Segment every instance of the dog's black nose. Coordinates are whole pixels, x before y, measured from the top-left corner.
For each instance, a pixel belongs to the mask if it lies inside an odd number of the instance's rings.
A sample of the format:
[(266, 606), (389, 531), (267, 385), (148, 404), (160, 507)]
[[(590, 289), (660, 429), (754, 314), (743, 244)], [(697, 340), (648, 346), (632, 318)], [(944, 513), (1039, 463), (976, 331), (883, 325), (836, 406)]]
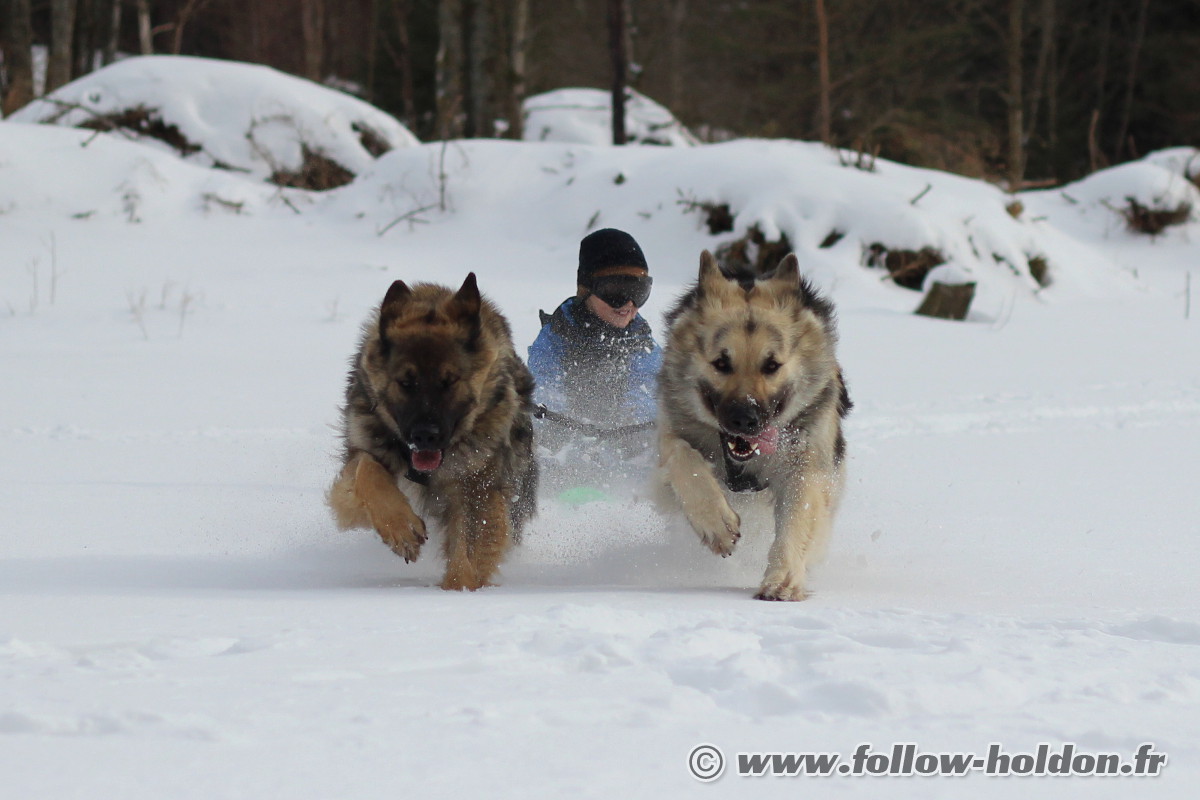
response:
[(408, 443), (414, 450), (423, 451), (441, 449), (441, 432), (439, 426), (433, 423), (423, 423), (412, 426), (409, 433)]
[(745, 403), (730, 404), (726, 409), (722, 421), (724, 426), (729, 433), (741, 435), (756, 435), (762, 427), (762, 414), (757, 405)]

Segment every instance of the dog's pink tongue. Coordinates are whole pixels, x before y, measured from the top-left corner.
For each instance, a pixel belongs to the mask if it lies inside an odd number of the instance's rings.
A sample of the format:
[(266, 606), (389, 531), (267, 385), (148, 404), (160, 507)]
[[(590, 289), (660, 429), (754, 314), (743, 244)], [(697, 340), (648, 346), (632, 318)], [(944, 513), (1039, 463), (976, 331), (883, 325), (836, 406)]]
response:
[(431, 472), (437, 469), (440, 465), (442, 461), (442, 451), (434, 450), (429, 451), (413, 451), (411, 456), (412, 466), (417, 470), (421, 472)]
[(778, 428), (774, 426), (770, 426), (754, 437), (746, 439), (748, 442), (757, 449), (760, 454), (770, 454), (775, 452), (778, 446), (779, 433)]

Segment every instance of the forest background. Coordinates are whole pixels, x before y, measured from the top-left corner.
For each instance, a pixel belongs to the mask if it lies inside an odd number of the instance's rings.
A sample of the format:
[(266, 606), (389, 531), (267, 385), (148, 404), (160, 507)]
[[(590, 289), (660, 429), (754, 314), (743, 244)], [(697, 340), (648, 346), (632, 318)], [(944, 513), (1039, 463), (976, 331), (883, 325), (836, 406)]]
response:
[[(277, 0), (0, 0), (0, 88), (5, 116), (37, 96), (128, 53), (176, 53), (264, 64), (354, 93), (396, 116), (423, 139), (522, 135), (520, 104), (530, 95), (564, 86), (610, 87), (621, 97), (627, 85), (664, 104), (705, 141), (742, 137), (781, 137), (816, 140), (907, 163), (994, 180), (1012, 190), (1060, 183), (1167, 146), (1200, 144), (1200, 3), (1195, 0), (751, 0)], [(44, 76), (35, 66), (44, 52)]]

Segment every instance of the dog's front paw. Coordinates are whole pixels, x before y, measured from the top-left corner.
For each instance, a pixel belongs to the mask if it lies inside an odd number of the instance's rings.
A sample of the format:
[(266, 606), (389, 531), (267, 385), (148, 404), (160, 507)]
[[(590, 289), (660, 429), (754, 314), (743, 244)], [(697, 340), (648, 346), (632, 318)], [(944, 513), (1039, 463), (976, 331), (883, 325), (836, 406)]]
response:
[(386, 521), (377, 528), (379, 534), (384, 543), (388, 545), (394, 553), (403, 558), (407, 564), (417, 560), (422, 546), (428, 538), (425, 522), (419, 516), (410, 513)]
[(737, 543), (741, 536), (740, 529), (740, 518), (723, 498), (719, 505), (708, 514), (702, 515), (689, 515), (689, 522), (702, 541), (713, 553), (722, 557), (727, 557), (732, 554)]
[(804, 587), (803, 582), (794, 580), (790, 573), (779, 577), (769, 576), (765, 578), (758, 592), (754, 597), (759, 600), (774, 601), (800, 601), (805, 599), (810, 595)]

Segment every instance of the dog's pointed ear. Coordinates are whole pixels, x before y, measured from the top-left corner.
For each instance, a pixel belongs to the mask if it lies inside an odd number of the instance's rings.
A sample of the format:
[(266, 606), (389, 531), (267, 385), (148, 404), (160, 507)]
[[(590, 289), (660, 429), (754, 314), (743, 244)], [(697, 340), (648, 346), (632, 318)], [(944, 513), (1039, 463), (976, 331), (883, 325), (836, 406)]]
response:
[(795, 286), (799, 281), (800, 271), (798, 258), (794, 252), (784, 257), (774, 271), (771, 277), (774, 280), (783, 281), (790, 285)]
[(393, 320), (397, 318), (412, 295), (412, 291), (408, 285), (401, 280), (395, 280), (386, 294), (380, 308), (380, 330), (381, 334), (387, 330)]
[(722, 272), (713, 254), (707, 250), (703, 250), (700, 257), (698, 286), (701, 293), (719, 291), (727, 284), (728, 280)]
[(475, 272), (470, 272), (452, 300), (460, 313), (464, 316), (478, 316), (481, 308), (481, 296), (478, 288)]
[(450, 306), (451, 314), (466, 324), (466, 329), (468, 333), (467, 346), (469, 350), (474, 350), (478, 341), (481, 328), (481, 320), (480, 316), (482, 300), (477, 284), (475, 272), (470, 272), (457, 292), (452, 299)]
[(411, 297), (412, 291), (410, 287), (403, 281), (398, 279), (393, 282), (385, 296), (383, 303), (383, 307), (394, 306), (399, 307)]

